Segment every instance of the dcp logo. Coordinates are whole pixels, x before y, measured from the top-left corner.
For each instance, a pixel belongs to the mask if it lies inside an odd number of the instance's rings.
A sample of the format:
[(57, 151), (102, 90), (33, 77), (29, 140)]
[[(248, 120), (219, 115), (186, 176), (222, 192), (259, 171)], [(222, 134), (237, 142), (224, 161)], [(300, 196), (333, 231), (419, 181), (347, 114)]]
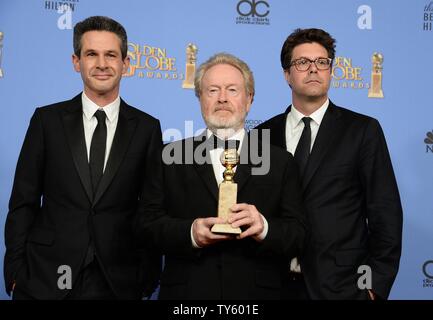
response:
[(238, 14), (245, 17), (249, 16), (256, 17), (254, 16), (261, 17), (266, 17), (269, 13), (269, 5), (266, 1), (260, 0), (262, 1), (250, 0), (243, 0), (239, 2), (237, 6), (237, 10)]
[[(433, 260), (427, 260), (423, 265), (422, 270), (425, 277), (429, 279), (433, 279)], [(428, 265), (431, 265), (432, 267), (429, 272), (428, 267)]]
[(426, 133), (426, 139), (425, 137), (424, 142), (426, 145), (426, 153), (430, 152), (433, 153), (433, 129), (430, 133), (430, 131)]

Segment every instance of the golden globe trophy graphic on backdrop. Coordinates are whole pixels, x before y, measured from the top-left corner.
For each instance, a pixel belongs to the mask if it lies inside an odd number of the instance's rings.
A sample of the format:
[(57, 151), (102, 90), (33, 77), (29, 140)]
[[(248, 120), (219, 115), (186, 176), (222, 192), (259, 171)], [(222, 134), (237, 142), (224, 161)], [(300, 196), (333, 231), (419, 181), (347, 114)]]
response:
[(182, 84), (182, 88), (189, 89), (194, 89), (194, 81), (196, 62), (197, 55), (198, 49), (193, 43), (189, 43), (186, 49), (186, 65), (185, 78)]
[(3, 34), (4, 36), (3, 32), (0, 31), (0, 78), (3, 77), (3, 72), (1, 66), (2, 56), (3, 40)]
[(371, 84), (368, 93), (368, 97), (375, 98), (382, 98), (384, 97), (382, 87), (382, 68), (383, 58), (382, 54), (375, 52), (372, 56), (372, 63)]
[[(226, 222), (230, 213), (230, 207), (237, 203), (237, 185), (233, 179), (234, 173), (233, 169), (239, 162), (239, 155), (236, 149), (234, 148), (232, 149), (226, 149), (222, 152), (220, 160), (224, 167), (226, 168), (223, 174), (223, 180), (219, 187), (218, 215), (218, 217), (223, 218)], [(215, 233), (219, 233), (240, 234), (242, 229), (238, 228), (233, 228), (230, 224), (226, 223), (224, 224), (216, 224), (212, 227), (211, 231)]]

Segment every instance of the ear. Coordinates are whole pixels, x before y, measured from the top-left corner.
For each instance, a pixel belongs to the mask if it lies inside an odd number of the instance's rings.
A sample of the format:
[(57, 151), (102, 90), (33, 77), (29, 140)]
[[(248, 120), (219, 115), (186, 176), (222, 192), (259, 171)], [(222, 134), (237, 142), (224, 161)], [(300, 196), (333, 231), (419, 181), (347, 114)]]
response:
[(248, 114), (248, 112), (249, 112), (253, 101), (253, 97), (251, 93), (250, 93), (247, 98), (246, 110)]
[(80, 72), (80, 66), (79, 61), (80, 63), (80, 59), (77, 55), (73, 54), (72, 57), (72, 61), (74, 68), (74, 69), (76, 72)]
[(292, 87), (291, 84), (290, 74), (289, 70), (284, 70), (283, 73), (284, 71), (284, 76), (286, 81), (290, 88)]
[(288, 84), (290, 85), (290, 74), (288, 70), (283, 70), (284, 76), (285, 79)]
[(122, 74), (125, 74), (129, 68), (130, 62), (130, 57), (127, 55), (123, 61)]

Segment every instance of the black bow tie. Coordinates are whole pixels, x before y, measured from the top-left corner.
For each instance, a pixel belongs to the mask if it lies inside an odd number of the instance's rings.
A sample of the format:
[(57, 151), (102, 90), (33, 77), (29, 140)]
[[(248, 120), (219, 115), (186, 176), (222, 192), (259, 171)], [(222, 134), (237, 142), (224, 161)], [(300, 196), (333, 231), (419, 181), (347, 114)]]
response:
[(232, 139), (233, 140), (223, 140), (218, 137), (214, 135), (212, 135), (209, 139), (211, 143), (211, 146), (213, 146), (213, 149), (219, 148), (226, 149), (234, 149), (238, 150), (239, 148), (240, 142), (241, 141)]

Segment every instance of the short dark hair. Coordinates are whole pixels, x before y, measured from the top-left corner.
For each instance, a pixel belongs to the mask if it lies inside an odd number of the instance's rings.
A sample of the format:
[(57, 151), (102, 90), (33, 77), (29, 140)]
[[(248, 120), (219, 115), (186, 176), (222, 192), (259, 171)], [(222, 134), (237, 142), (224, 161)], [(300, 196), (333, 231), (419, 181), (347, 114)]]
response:
[(293, 49), (297, 46), (306, 43), (311, 43), (315, 42), (321, 45), (326, 49), (328, 53), (328, 57), (333, 60), (335, 56), (335, 44), (336, 40), (328, 33), (321, 29), (311, 28), (307, 29), (303, 29), (297, 28), (293, 33), (288, 36), (283, 45), (281, 52), (281, 65), (284, 70), (289, 70), (291, 61)]
[(108, 17), (100, 16), (92, 16), (82, 21), (77, 23), (74, 28), (73, 41), (74, 52), (76, 56), (80, 57), (82, 45), (81, 41), (83, 34), (89, 31), (106, 31), (111, 32), (117, 35), (121, 41), (121, 48), (122, 59), (125, 59), (127, 55), (127, 35), (126, 31), (122, 25), (116, 21)]

